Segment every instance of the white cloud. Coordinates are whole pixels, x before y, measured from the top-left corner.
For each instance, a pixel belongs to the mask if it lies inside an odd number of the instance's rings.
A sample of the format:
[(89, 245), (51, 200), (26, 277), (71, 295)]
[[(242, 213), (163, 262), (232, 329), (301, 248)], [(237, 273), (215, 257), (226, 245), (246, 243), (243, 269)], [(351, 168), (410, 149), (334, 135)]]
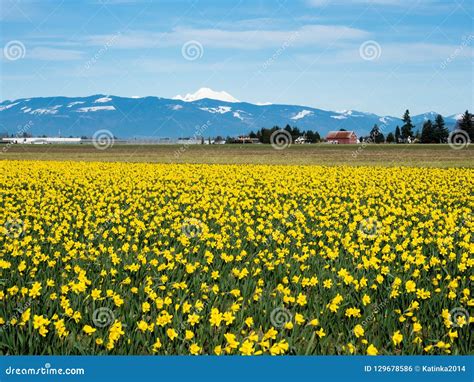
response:
[[(372, 4), (383, 5), (393, 5), (400, 6), (405, 5), (406, 7), (406, 2), (399, 0), (352, 0), (352, 4), (364, 4), (368, 5)], [(310, 6), (317, 7), (322, 7), (330, 5), (338, 4), (339, 5), (344, 4), (348, 4), (342, 0), (308, 0), (307, 2)]]
[[(181, 45), (187, 41), (194, 40), (198, 41), (205, 47), (244, 49), (260, 49), (270, 47), (277, 47), (289, 42), (290, 45), (300, 46), (325, 45), (339, 41), (344, 41), (365, 38), (370, 34), (364, 30), (338, 25), (306, 25), (294, 30), (239, 30), (180, 28), (176, 28), (170, 32), (158, 33), (152, 33), (144, 31), (133, 31), (123, 32), (114, 42), (113, 48), (132, 49)], [(111, 39), (112, 35), (96, 35), (86, 38), (86, 44), (100, 46)]]
[(380, 56), (372, 61), (368, 62), (361, 58), (358, 44), (347, 45), (338, 50), (325, 53), (326, 54), (299, 54), (295, 56), (304, 66), (314, 62), (316, 64), (327, 64), (331, 65), (349, 63), (360, 63), (375, 68), (378, 64), (399, 65), (417, 63), (438, 63), (440, 64), (454, 55), (456, 60), (461, 60), (467, 58), (474, 57), (474, 51), (468, 47), (462, 48), (462, 45), (453, 45), (426, 43), (392, 43), (386, 44), (379, 41), (380, 49)]
[(407, 62), (419, 62), (443, 60), (458, 52), (459, 58), (474, 57), (474, 53), (473, 50), (468, 48), (460, 50), (461, 45), (432, 44), (433, 43), (413, 43), (409, 44), (405, 43), (406, 44), (389, 44), (385, 46), (381, 44), (382, 50), (381, 58), (385, 61), (400, 62), (400, 63)]
[(27, 49), (26, 57), (38, 60), (51, 61), (66, 61), (79, 60), (83, 58), (83, 52), (76, 50), (59, 49), (46, 47), (37, 47), (29, 51)]

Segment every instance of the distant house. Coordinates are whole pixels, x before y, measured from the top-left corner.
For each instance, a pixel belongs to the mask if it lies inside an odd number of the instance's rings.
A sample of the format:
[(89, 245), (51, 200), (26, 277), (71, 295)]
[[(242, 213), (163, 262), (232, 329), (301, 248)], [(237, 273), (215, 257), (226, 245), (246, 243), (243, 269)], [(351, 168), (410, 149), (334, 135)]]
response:
[(326, 137), (326, 141), (329, 143), (338, 144), (354, 144), (358, 143), (357, 135), (352, 131), (330, 131)]
[(14, 144), (46, 144), (67, 143), (81, 143), (81, 138), (77, 138), (47, 137), (14, 137), (10, 138), (2, 138), (2, 141), (7, 143)]
[(251, 138), (247, 136), (238, 136), (237, 138), (233, 139), (233, 143), (250, 144), (256, 144), (260, 143), (259, 139), (257, 138)]
[(297, 137), (294, 141), (295, 144), (302, 144), (311, 143), (306, 137), (306, 136), (302, 135), (304, 136), (301, 136)]
[(198, 145), (204, 143), (202, 137), (194, 136), (192, 137), (186, 137), (178, 138), (177, 140), (177, 144), (190, 145)]

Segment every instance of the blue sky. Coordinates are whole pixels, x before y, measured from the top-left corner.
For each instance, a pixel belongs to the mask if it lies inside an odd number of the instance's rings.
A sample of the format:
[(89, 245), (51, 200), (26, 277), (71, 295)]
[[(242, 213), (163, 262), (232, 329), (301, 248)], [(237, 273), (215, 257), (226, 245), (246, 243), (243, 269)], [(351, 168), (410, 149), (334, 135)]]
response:
[(306, 105), (329, 110), (352, 109), (399, 117), (407, 107), (415, 114), (433, 110), (447, 115), (473, 108), (473, 22), (474, 8), (471, 1), (409, 0), (352, 0), (197, 1), (59, 0), (54, 1), (0, 0), (1, 44), (3, 53), (1, 59), (1, 100), (54, 95), (79, 96), (106, 94), (124, 96), (140, 96), (151, 95), (170, 98), (178, 94), (192, 93), (202, 86), (226, 91), (238, 99), (254, 103), (265, 102)]

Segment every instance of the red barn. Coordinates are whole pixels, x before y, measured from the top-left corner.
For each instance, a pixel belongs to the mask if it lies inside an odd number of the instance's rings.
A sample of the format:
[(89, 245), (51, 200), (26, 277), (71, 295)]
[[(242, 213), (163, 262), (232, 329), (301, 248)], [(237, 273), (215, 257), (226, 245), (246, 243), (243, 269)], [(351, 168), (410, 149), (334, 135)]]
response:
[(354, 131), (330, 131), (327, 136), (325, 140), (329, 143), (340, 144), (356, 144), (357, 142), (357, 137)]

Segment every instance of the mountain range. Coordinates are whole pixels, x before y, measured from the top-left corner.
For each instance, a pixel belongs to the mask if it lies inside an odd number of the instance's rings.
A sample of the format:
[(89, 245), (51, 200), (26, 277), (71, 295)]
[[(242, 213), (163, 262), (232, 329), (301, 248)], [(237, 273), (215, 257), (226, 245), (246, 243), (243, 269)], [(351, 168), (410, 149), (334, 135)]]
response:
[[(178, 138), (198, 136), (208, 137), (245, 135), (264, 127), (292, 125), (304, 130), (318, 131), (323, 137), (330, 131), (339, 129), (354, 130), (359, 136), (368, 134), (374, 124), (378, 124), (384, 134), (394, 131), (396, 126), (403, 124), (400, 118), (352, 110), (328, 111), (306, 106), (263, 103), (257, 104), (242, 102), (225, 92), (217, 92), (207, 88), (201, 88), (195, 93), (175, 97), (171, 99), (151, 96), (147, 97), (124, 97), (100, 94), (83, 97), (38, 97), (11, 101), (7, 100), (0, 103), (0, 134), (17, 135), (26, 132), (34, 136), (84, 136), (91, 137), (97, 130), (108, 129), (118, 138)], [(437, 113), (430, 112), (412, 116), (412, 123), (419, 129), (425, 120), (435, 118)], [(447, 127), (451, 129), (455, 124), (459, 115), (444, 116)]]

